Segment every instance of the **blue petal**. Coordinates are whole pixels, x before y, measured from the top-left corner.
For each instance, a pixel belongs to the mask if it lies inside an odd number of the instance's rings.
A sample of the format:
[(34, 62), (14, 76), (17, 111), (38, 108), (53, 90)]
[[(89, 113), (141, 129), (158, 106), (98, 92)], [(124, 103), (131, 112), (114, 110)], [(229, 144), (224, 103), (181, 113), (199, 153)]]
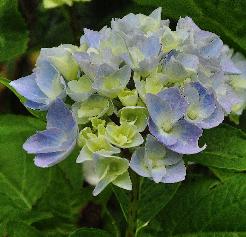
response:
[(223, 46), (223, 43), (219, 37), (215, 37), (215, 38), (211, 40), (211, 42), (207, 45), (201, 48), (200, 51), (200, 55), (204, 58), (206, 59), (215, 58), (219, 57), (221, 50)]
[(193, 154), (198, 153), (205, 149), (206, 145), (200, 148), (198, 145), (198, 142), (199, 138), (202, 134), (202, 129), (182, 119), (183, 120), (178, 121), (173, 128), (172, 134), (173, 133), (176, 137), (177, 141), (174, 145), (168, 146), (169, 149), (178, 153), (185, 154)]
[[(198, 82), (196, 82), (194, 83), (188, 84), (185, 88), (184, 93), (190, 104), (192, 107), (192, 104), (194, 104), (198, 106), (199, 112), (198, 118), (201, 119), (209, 117), (214, 111), (216, 107), (215, 105), (216, 101), (214, 96), (212, 92), (210, 92)], [(189, 89), (189, 87), (193, 87), (197, 92), (198, 93), (198, 97), (194, 98), (195, 97), (190, 98), (190, 96), (189, 91), (190, 93), (192, 88)]]
[(100, 41), (101, 37), (99, 32), (91, 30), (85, 28), (84, 30), (84, 34), (86, 42), (89, 46), (90, 47), (94, 48), (98, 48), (99, 46)]
[[(172, 116), (172, 110), (170, 105), (165, 101), (156, 95), (151, 94), (147, 94), (146, 97), (146, 102), (149, 113), (152, 120), (156, 125), (161, 127), (164, 122), (170, 124), (171, 124), (173, 120), (175, 122), (174, 118)], [(178, 117), (177, 120), (179, 119)]]
[(34, 161), (35, 165), (39, 167), (45, 168), (50, 167), (60, 162), (69, 156), (76, 144), (76, 139), (72, 144), (65, 152), (61, 152), (45, 153), (41, 153), (36, 155)]
[(63, 144), (66, 139), (66, 134), (61, 130), (56, 128), (52, 128), (41, 132), (37, 132), (36, 134), (32, 136), (24, 143), (23, 148), (29, 153), (44, 153), (53, 152), (64, 151), (68, 148)]
[(73, 55), (75, 59), (79, 65), (82, 71), (88, 76), (92, 79), (94, 79), (97, 73), (98, 69), (98, 65), (92, 64), (90, 56), (86, 53), (74, 53)]
[(64, 102), (61, 99), (57, 99), (50, 107), (47, 114), (47, 129), (52, 128), (57, 128), (63, 130), (65, 133), (74, 137), (77, 135), (77, 124), (73, 114), (67, 107)]
[(150, 37), (143, 41), (140, 49), (143, 53), (146, 56), (144, 57), (148, 57), (150, 58), (158, 55), (160, 52), (161, 45), (160, 44), (159, 38), (153, 36), (151, 37)]
[(142, 147), (137, 149), (136, 150), (133, 154), (131, 159), (130, 164), (131, 169), (141, 176), (146, 177), (151, 177), (151, 175), (149, 171), (146, 166), (144, 156), (145, 158), (145, 149)]
[(186, 175), (186, 169), (183, 161), (181, 160), (180, 162), (175, 165), (169, 166), (167, 166), (166, 170), (166, 174), (163, 178), (161, 182), (166, 183), (174, 183), (179, 182), (184, 180)]
[(64, 84), (62, 84), (62, 80), (60, 75), (52, 65), (47, 61), (42, 61), (39, 65), (35, 70), (36, 74), (36, 78), (35, 79), (38, 86), (43, 93), (50, 98), (53, 99), (61, 95), (64, 90)]
[(46, 104), (47, 100), (48, 100), (47, 96), (43, 93), (37, 85), (35, 80), (36, 76), (35, 72), (30, 75), (25, 77), (23, 77), (17, 80), (10, 82), (10, 85), (20, 94), (29, 100), (38, 103)]
[(169, 88), (165, 90), (164, 90), (157, 94), (162, 100), (167, 102), (171, 108), (173, 115), (175, 118), (175, 120), (177, 120), (183, 116), (186, 110), (187, 104), (183, 96), (181, 95), (179, 90), (177, 89), (179, 88), (172, 87), (174, 88)]
[(208, 129), (215, 127), (222, 123), (224, 119), (225, 114), (224, 113), (223, 108), (222, 110), (221, 106), (217, 105), (216, 108), (212, 114), (207, 118), (198, 123), (196, 123), (197, 126), (201, 128)]
[(236, 67), (233, 61), (229, 58), (224, 58), (226, 59), (222, 59), (221, 64), (222, 69), (224, 73), (231, 74), (241, 74), (241, 73), (240, 69)]
[(167, 146), (173, 145), (173, 144), (177, 143), (177, 138), (175, 134), (171, 133), (167, 133), (162, 130), (155, 124), (151, 118), (149, 120), (149, 129), (151, 134), (156, 137), (158, 141)]
[(24, 105), (29, 108), (31, 109), (45, 111), (43, 110), (47, 110), (50, 104), (51, 103), (46, 104), (34, 102), (29, 100), (28, 99), (25, 103), (24, 101)]

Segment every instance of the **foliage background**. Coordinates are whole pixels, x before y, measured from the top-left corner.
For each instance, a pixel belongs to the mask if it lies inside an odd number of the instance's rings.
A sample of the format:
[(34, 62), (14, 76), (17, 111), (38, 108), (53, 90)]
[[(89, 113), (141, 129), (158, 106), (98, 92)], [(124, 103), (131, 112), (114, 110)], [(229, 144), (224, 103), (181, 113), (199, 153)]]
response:
[[(6, 87), (7, 83), (6, 79), (13, 80), (31, 73), (33, 67), (40, 48), (57, 46), (62, 43), (78, 44), (84, 27), (91, 29), (98, 30), (105, 25), (110, 25), (110, 18), (121, 17), (130, 12), (148, 14), (157, 7), (162, 6), (163, 10), (163, 18), (170, 18), (173, 28), (180, 16), (191, 16), (196, 23), (202, 28), (217, 33), (225, 43), (246, 55), (246, 0), (126, 0), (94, 0), (85, 3), (77, 2), (71, 7), (65, 5), (52, 9), (44, 9), (41, 1), (35, 0), (0, 0), (0, 85), (0, 147), (0, 236), (16, 237), (57, 236), (84, 236), (120, 236), (124, 231), (126, 223), (125, 219), (128, 203), (127, 192), (110, 187), (97, 198), (91, 196), (92, 189), (83, 181), (81, 167), (74, 162), (78, 150), (72, 154), (70, 158), (53, 168), (44, 170), (34, 167), (31, 156), (27, 155), (21, 147), (26, 138), (37, 130), (42, 130), (45, 125), (42, 119), (35, 118), (27, 111), (13, 92)], [(167, 236), (186, 237), (241, 237), (246, 236), (246, 136), (246, 113), (241, 116), (239, 125), (233, 124), (227, 119), (224, 125), (206, 132), (203, 139), (208, 145), (208, 149), (199, 155), (187, 156), (185, 161), (192, 161), (200, 164), (189, 166), (187, 180), (181, 184), (169, 185), (155, 184), (143, 179), (138, 208), (138, 236), (143, 237)]]

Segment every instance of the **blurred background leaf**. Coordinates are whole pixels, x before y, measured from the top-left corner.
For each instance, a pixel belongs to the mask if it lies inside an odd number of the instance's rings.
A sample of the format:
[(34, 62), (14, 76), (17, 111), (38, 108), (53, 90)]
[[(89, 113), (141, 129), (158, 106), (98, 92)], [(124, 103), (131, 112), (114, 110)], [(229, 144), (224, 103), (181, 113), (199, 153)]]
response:
[(25, 22), (21, 14), (18, 10), (18, 4), (17, 0), (5, 0), (0, 2), (0, 57), (0, 61), (7, 61), (13, 59), (22, 54), (26, 51), (27, 47), (28, 39), (28, 34)]

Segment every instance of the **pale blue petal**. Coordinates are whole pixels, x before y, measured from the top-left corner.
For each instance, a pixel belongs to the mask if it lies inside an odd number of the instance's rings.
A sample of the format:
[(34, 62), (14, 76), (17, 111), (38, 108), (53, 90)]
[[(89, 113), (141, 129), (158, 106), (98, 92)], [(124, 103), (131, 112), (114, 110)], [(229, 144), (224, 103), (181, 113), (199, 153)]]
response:
[(166, 156), (164, 161), (167, 166), (174, 165), (181, 161), (182, 159), (182, 154), (177, 153), (172, 151), (168, 149), (166, 149)]
[(140, 50), (142, 51), (145, 56), (146, 57), (151, 58), (158, 55), (160, 52), (161, 47), (160, 43), (159, 38), (153, 36), (151, 37), (150, 37), (145, 40), (141, 43)]
[(197, 126), (201, 128), (208, 129), (215, 127), (222, 123), (224, 119), (225, 114), (224, 113), (223, 108), (222, 110), (221, 106), (217, 105), (213, 113), (207, 118), (198, 123), (196, 123)]
[(24, 105), (29, 108), (31, 109), (45, 111), (43, 110), (47, 110), (50, 104), (47, 104), (39, 103), (32, 101), (28, 100), (24, 102)]
[(142, 148), (137, 148), (133, 154), (130, 163), (130, 168), (134, 171), (141, 176), (146, 177), (151, 177), (151, 175), (145, 163), (145, 158), (144, 160), (145, 154), (145, 149), (141, 147)]
[(90, 47), (94, 48), (98, 48), (100, 43), (101, 36), (99, 32), (91, 30), (85, 28), (84, 31), (85, 40), (86, 42), (89, 46)]
[(180, 162), (175, 165), (169, 166), (167, 166), (166, 173), (166, 174), (163, 178), (161, 182), (166, 183), (174, 183), (179, 182), (184, 180), (186, 175), (186, 169), (183, 161), (181, 160)]
[(60, 162), (69, 156), (76, 144), (76, 139), (71, 146), (64, 152), (60, 152), (46, 153), (41, 153), (36, 155), (34, 161), (35, 165), (39, 167), (45, 168), (50, 167)]
[(176, 121), (183, 116), (186, 110), (187, 104), (184, 97), (181, 95), (179, 90), (177, 89), (179, 88), (172, 87), (174, 88), (169, 88), (158, 93), (157, 96), (161, 98), (162, 100), (167, 102), (171, 108), (173, 116), (173, 119)]
[(225, 58), (221, 60), (221, 66), (224, 73), (229, 74), (241, 74), (241, 73), (240, 69), (236, 67), (233, 61), (229, 58)]
[(10, 85), (21, 95), (29, 100), (37, 103), (46, 104), (46, 103), (48, 99), (46, 95), (42, 92), (36, 83), (35, 79), (37, 74), (33, 73), (31, 75), (24, 77), (21, 78), (17, 80), (10, 82)]
[(211, 40), (209, 44), (203, 47), (199, 50), (201, 52), (199, 52), (202, 57), (206, 59), (215, 58), (219, 57), (221, 51), (223, 46), (223, 43), (219, 37), (215, 37), (215, 38)]
[(167, 133), (165, 132), (161, 129), (153, 122), (151, 118), (149, 120), (149, 129), (151, 134), (156, 137), (158, 141), (167, 146), (169, 146), (175, 144), (177, 142), (177, 138), (175, 134), (171, 133)]
[(63, 144), (66, 139), (66, 134), (61, 130), (56, 128), (52, 128), (41, 132), (38, 132), (34, 135), (27, 139), (27, 140), (23, 145), (24, 150), (25, 150), (29, 153), (35, 154), (36, 153), (44, 153), (53, 152), (64, 151), (68, 148), (67, 147), (63, 145)]
[(77, 125), (74, 117), (72, 113), (67, 107), (61, 99), (57, 99), (50, 107), (47, 114), (47, 129), (52, 128), (58, 128), (62, 130), (67, 134), (69, 135), (76, 136), (77, 134)]
[(174, 145), (168, 146), (169, 149), (178, 153), (185, 154), (193, 154), (198, 153), (205, 149), (206, 145), (200, 148), (198, 144), (199, 137), (202, 135), (202, 129), (182, 119), (183, 120), (178, 121), (173, 128), (172, 132), (176, 137), (177, 141)]
[(59, 96), (64, 92), (64, 85), (62, 82), (61, 76), (60, 75), (52, 65), (47, 61), (42, 61), (39, 65), (35, 70), (36, 74), (36, 78), (35, 79), (38, 86), (43, 93), (47, 96), (52, 99), (54, 99)]
[(98, 65), (93, 64), (91, 61), (90, 56), (86, 53), (82, 52), (84, 53), (75, 53), (73, 54), (75, 59), (79, 65), (82, 71), (88, 76), (92, 79), (94, 79), (97, 73), (98, 69)]
[(149, 112), (150, 116), (154, 123), (158, 126), (162, 126), (162, 123), (166, 122), (169, 123), (173, 120), (171, 107), (167, 102), (156, 95), (151, 94), (147, 94), (146, 96), (146, 100), (147, 108)]

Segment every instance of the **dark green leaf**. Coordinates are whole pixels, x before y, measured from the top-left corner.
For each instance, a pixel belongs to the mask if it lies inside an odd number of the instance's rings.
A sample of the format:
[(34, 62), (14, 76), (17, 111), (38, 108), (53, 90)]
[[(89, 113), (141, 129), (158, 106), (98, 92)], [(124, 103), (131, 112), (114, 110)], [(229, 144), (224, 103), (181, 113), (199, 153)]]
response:
[(8, 115), (0, 117), (0, 157), (1, 164), (0, 167), (0, 192), (8, 196), (19, 207), (30, 211), (32, 207), (45, 191), (49, 184), (51, 175), (50, 170), (45, 170), (35, 167), (31, 157), (22, 149), (22, 145), (29, 136), (33, 134), (37, 130), (42, 130), (44, 127), (44, 123), (37, 119), (21, 116)]
[(236, 232), (235, 235), (239, 232), (246, 232), (246, 174), (239, 174), (229, 177), (222, 182), (218, 182), (216, 179), (196, 176), (188, 178), (181, 186), (174, 197), (165, 207), (161, 212), (158, 217), (162, 230), (157, 231), (158, 236), (172, 236), (189, 233), (212, 232)]
[(77, 230), (70, 235), (69, 237), (111, 237), (111, 235), (109, 233), (99, 229), (87, 228), (82, 228), (78, 230)]
[(244, 237), (246, 236), (246, 232), (205, 232), (203, 233), (195, 233), (185, 234), (181, 234), (173, 236), (174, 237)]
[(221, 125), (219, 127), (204, 131), (203, 138), (202, 136), (201, 142), (202, 144), (207, 143), (207, 148), (202, 152), (194, 155), (186, 156), (187, 160), (199, 163), (203, 165), (215, 167), (220, 168), (229, 169), (238, 171), (242, 171), (246, 170), (246, 134), (240, 130), (239, 130), (228, 125)]
[[(138, 231), (149, 223), (167, 204), (172, 198), (176, 192), (179, 186), (179, 183), (175, 184), (162, 184), (164, 183), (157, 184), (152, 181), (145, 178), (141, 185), (139, 198), (138, 205)], [(114, 188), (114, 192), (118, 201), (120, 205), (125, 218), (127, 219), (128, 208), (129, 202), (129, 197), (125, 191), (119, 188)]]
[(35, 228), (24, 223), (19, 221), (18, 222), (14, 221), (10, 222), (9, 222), (6, 227), (6, 232), (8, 237), (42, 237), (43, 235), (37, 230)]
[(163, 209), (173, 197), (178, 189), (179, 185), (179, 183), (173, 184), (165, 184), (161, 183), (157, 184), (150, 180), (146, 179), (144, 179), (144, 181), (141, 187), (140, 200), (138, 206), (139, 207), (138, 212), (138, 222), (139, 228), (145, 226)]
[(28, 35), (25, 22), (18, 10), (18, 0), (2, 0), (0, 3), (0, 27), (1, 31), (0, 32), (0, 61), (6, 61), (14, 58), (22, 54), (26, 51), (28, 40)]

